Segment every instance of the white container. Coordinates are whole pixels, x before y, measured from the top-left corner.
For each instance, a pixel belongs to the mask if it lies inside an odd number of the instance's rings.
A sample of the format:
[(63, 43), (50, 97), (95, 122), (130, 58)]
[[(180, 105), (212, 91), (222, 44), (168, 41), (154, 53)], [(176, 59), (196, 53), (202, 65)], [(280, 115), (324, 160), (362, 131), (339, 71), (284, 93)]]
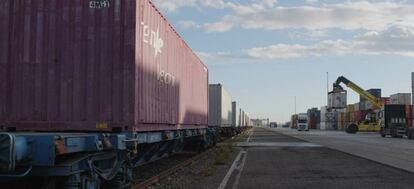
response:
[(327, 106), (324, 106), (320, 108), (321, 112), (321, 116), (320, 120), (321, 122), (325, 122), (326, 118)]
[(396, 93), (398, 94), (394, 94), (390, 96), (390, 104), (399, 104), (410, 105), (411, 103), (411, 94), (409, 93)]
[(346, 92), (342, 92), (340, 93), (332, 93), (328, 94), (328, 107), (331, 108), (346, 108), (347, 104), (347, 96)]
[(240, 127), (241, 126), (240, 117), (241, 119), (240, 114), (240, 109), (238, 103), (235, 101), (233, 101), (232, 104), (232, 126), (236, 127)]
[(213, 126), (228, 127), (232, 126), (232, 100), (230, 95), (224, 88), (221, 84), (210, 84), (209, 87), (209, 118), (208, 120), (209, 126)]
[(242, 126), (243, 128), (244, 124), (244, 113), (243, 109), (240, 108), (239, 118), (240, 116), (239, 121), (240, 126)]

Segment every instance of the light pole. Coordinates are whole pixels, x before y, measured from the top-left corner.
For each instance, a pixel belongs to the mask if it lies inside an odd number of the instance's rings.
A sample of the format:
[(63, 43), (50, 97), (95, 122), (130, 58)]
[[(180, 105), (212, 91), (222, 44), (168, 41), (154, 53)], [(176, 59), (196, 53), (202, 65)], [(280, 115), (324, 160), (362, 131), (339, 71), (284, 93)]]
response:
[(297, 114), (296, 107), (296, 96), (294, 96), (294, 113)]
[(327, 79), (326, 77), (327, 81), (327, 94), (326, 92), (327, 98), (327, 106), (329, 106), (329, 95), (328, 97), (329, 91), (329, 72), (326, 72), (326, 75)]

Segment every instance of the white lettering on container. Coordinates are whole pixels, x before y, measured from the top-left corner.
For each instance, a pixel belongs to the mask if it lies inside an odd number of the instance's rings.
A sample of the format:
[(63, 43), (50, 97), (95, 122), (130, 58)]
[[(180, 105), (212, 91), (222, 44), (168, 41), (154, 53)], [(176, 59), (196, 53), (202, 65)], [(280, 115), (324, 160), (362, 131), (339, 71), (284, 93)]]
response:
[(150, 45), (154, 50), (154, 56), (157, 57), (157, 55), (162, 53), (162, 48), (164, 45), (164, 43), (162, 39), (159, 35), (159, 29), (158, 27), (156, 31), (150, 29), (149, 26), (150, 25), (147, 25), (143, 22), (141, 22), (142, 27), (143, 31), (143, 42)]
[(110, 4), (109, 0), (90, 0), (89, 3), (89, 7), (94, 9), (109, 8)]
[(157, 80), (162, 83), (164, 83), (168, 85), (174, 86), (175, 82), (175, 76), (170, 73), (165, 71), (164, 69), (163, 71), (159, 64), (157, 64)]

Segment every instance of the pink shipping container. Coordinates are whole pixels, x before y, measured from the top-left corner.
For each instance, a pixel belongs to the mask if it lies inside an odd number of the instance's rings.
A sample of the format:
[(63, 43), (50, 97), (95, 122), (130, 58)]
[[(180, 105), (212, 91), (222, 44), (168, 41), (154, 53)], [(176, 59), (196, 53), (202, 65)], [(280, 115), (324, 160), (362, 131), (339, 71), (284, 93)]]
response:
[(66, 131), (132, 131), (169, 130), (206, 127), (208, 110), (208, 70), (205, 66), (149, 0), (28, 0), (0, 0), (0, 126), (5, 130)]

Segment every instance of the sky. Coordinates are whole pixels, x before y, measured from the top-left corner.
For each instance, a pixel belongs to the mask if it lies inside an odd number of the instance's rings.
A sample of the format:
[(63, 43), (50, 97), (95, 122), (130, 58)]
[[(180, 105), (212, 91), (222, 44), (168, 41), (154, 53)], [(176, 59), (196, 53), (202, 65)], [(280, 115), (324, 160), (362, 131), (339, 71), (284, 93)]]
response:
[[(366, 89), (373, 88), (381, 88), (383, 96), (404, 92), (411, 92), (411, 72), (414, 72), (414, 0), (390, 1), (373, 0), (367, 1), (311, 0), (152, 0), (178, 32), (209, 68), (210, 83), (222, 83), (232, 96), (233, 100), (238, 101), (242, 108), (249, 112), (252, 118), (269, 118), (273, 121), (281, 122), (288, 121), (295, 110), (294, 101), (296, 95), (296, 113), (306, 112), (308, 108), (325, 106), (327, 102), (327, 71), (329, 75), (329, 89), (338, 76), (342, 75)], [(359, 95), (349, 90), (348, 95), (348, 103), (355, 103), (359, 101)]]

